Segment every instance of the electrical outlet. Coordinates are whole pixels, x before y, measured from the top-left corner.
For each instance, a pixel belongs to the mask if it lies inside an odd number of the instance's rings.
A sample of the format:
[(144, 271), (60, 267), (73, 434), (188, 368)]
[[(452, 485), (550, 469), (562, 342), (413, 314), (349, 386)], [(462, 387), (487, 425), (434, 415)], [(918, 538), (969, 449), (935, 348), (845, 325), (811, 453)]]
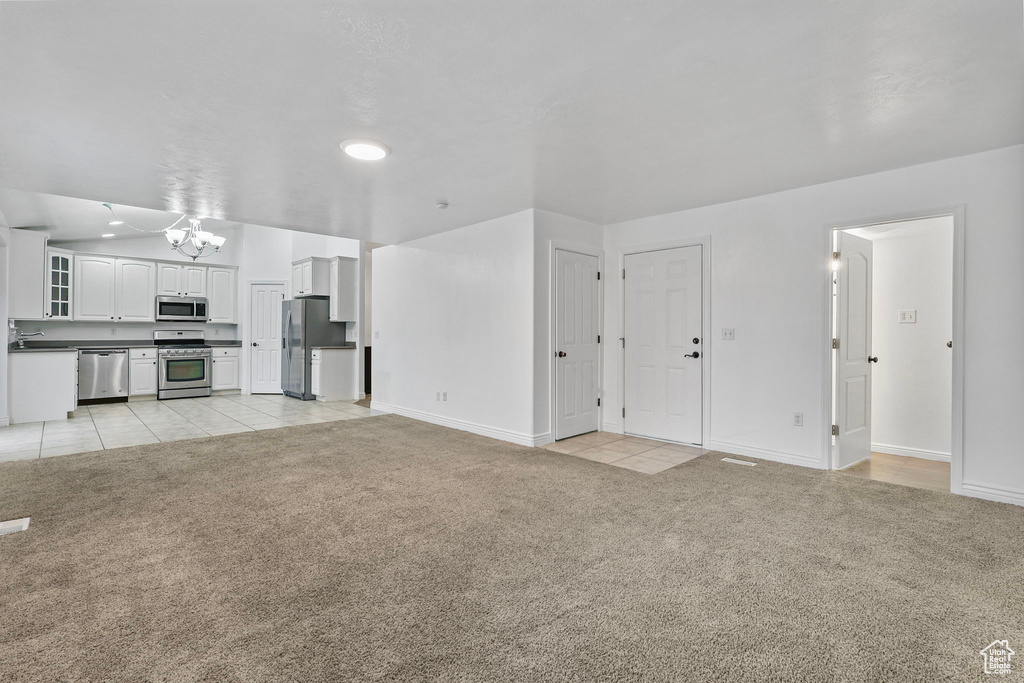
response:
[(214, 332), (214, 336), (219, 336), (220, 331), (219, 329), (215, 329)]
[(916, 309), (905, 309), (903, 310), (899, 310), (898, 315), (898, 323), (916, 323)]
[(795, 412), (793, 416), (793, 426), (801, 427), (804, 426), (804, 418), (803, 413), (799, 412)]
[(441, 392), (439, 391), (437, 392), (436, 393), (436, 401), (440, 401), (441, 399)]
[(722, 328), (722, 340), (735, 340), (735, 328)]
[(442, 401), (447, 401), (447, 392), (445, 391), (446, 392), (442, 392)]
[(116, 328), (111, 328), (110, 332), (112, 336), (116, 336), (117, 331)]

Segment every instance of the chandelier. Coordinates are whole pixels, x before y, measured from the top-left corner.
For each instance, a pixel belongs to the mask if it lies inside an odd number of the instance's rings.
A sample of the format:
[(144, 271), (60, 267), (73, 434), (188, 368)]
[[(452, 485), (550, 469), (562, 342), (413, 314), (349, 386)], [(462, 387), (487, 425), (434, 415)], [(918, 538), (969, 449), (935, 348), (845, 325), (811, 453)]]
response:
[(197, 218), (188, 218), (188, 229), (182, 229), (177, 227), (188, 215), (183, 215), (169, 227), (156, 230), (144, 230), (131, 225), (119, 217), (109, 203), (102, 204), (111, 212), (115, 220), (110, 222), (111, 225), (123, 225), (140, 233), (163, 233), (172, 249), (194, 261), (202, 257), (210, 256), (218, 252), (225, 242), (227, 238), (203, 230), (201, 220)]
[(208, 256), (218, 252), (225, 242), (225, 238), (203, 230), (201, 221), (197, 219), (188, 219), (189, 226), (186, 230), (172, 227), (168, 228), (163, 231), (167, 240), (173, 249), (183, 255), (190, 258), (194, 261), (201, 257)]

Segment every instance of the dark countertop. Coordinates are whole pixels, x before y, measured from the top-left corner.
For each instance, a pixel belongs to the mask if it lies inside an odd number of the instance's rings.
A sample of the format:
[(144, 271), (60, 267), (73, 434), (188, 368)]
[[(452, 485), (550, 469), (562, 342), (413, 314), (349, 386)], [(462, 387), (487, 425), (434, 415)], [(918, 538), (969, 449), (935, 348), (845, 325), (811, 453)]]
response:
[[(25, 348), (20, 349), (15, 345), (9, 345), (8, 352), (13, 353), (59, 351), (67, 351), (91, 348), (108, 348), (112, 349), (133, 348), (151, 348), (156, 346), (152, 340), (98, 340), (78, 340), (26, 341)], [(205, 341), (211, 346), (241, 347), (243, 343), (239, 340), (220, 340), (214, 339)]]
[(322, 350), (356, 349), (356, 343), (351, 343), (353, 344), (349, 344), (338, 346), (321, 346), (311, 347), (315, 350), (319, 349)]
[(56, 352), (78, 352), (78, 348), (74, 347), (64, 346), (64, 347), (26, 348), (20, 349), (22, 348), (13, 347), (8, 349), (8, 353), (25, 353)]

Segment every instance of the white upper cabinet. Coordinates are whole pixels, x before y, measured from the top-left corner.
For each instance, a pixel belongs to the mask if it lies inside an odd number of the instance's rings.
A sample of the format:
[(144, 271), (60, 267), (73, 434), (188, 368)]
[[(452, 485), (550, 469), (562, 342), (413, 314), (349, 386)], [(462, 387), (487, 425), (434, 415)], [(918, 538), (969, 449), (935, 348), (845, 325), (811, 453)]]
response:
[(329, 271), (330, 267), (329, 263), (330, 259), (318, 257), (311, 257), (292, 264), (292, 291), (293, 297), (313, 296), (326, 296), (330, 295), (329, 286), (330, 275)]
[(10, 231), (9, 270), (10, 295), (8, 317), (17, 320), (41, 320), (49, 309), (49, 290), (46, 286), (48, 282), (47, 251), (46, 247), (48, 236), (44, 233), (26, 230), (15, 229)]
[(75, 255), (74, 262), (73, 319), (80, 321), (104, 321), (115, 320), (117, 315), (116, 298), (117, 281), (116, 272), (116, 258), (107, 256)]
[(203, 297), (207, 296), (207, 267), (195, 265), (181, 265), (166, 263), (157, 264), (158, 276), (157, 294), (161, 296), (188, 296)]
[(47, 249), (47, 271), (49, 279), (44, 293), (48, 303), (43, 316), (48, 319), (71, 319), (72, 304), (71, 304), (73, 252), (60, 249)]
[(182, 267), (176, 264), (164, 263), (157, 263), (158, 277), (157, 296), (178, 296), (182, 295)]
[(124, 322), (155, 322), (155, 301), (157, 282), (157, 264), (151, 261), (127, 259), (116, 259), (116, 284), (117, 320)]
[(210, 323), (224, 323), (235, 324), (237, 320), (237, 269), (222, 267), (209, 267), (207, 277), (208, 314)]
[(330, 261), (330, 276), (329, 283), (330, 297), (329, 318), (331, 322), (358, 322), (358, 298), (359, 294), (358, 277), (358, 260), (354, 258), (340, 257), (333, 257)]

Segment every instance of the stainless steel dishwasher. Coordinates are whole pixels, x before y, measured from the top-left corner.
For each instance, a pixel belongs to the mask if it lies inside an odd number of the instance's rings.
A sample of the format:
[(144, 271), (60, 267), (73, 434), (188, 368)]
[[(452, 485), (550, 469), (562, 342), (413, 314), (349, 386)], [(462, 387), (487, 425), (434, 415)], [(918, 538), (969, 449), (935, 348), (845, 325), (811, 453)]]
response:
[(79, 351), (79, 400), (107, 398), (127, 397), (129, 392), (129, 366), (127, 349), (90, 349)]

